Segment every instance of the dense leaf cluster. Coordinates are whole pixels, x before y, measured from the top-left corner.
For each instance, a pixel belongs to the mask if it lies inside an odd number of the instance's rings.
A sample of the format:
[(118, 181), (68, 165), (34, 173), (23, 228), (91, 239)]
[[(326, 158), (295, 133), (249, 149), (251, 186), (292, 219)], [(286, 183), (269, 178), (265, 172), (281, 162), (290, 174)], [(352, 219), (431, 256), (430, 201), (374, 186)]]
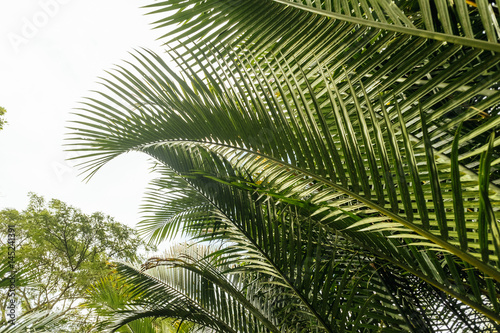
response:
[[(8, 226), (14, 229), (15, 241), (15, 265), (17, 270), (14, 274), (16, 289), (17, 315), (22, 324), (24, 317), (41, 318), (43, 311), (56, 313), (50, 316), (62, 332), (69, 331), (89, 331), (96, 321), (96, 316), (80, 306), (86, 297), (86, 289), (111, 273), (108, 263), (112, 260), (125, 260), (133, 262), (137, 260), (138, 250), (145, 243), (139, 238), (134, 230), (101, 213), (87, 214), (58, 200), (46, 201), (41, 197), (31, 193), (28, 208), (21, 212), (14, 209), (5, 209), (0, 212), (0, 234), (2, 255), (8, 250), (6, 242)], [(2, 322), (6, 321), (6, 305), (9, 300), (6, 292), (0, 295), (2, 318)], [(8, 266), (1, 278), (8, 282), (12, 274), (11, 270)]]

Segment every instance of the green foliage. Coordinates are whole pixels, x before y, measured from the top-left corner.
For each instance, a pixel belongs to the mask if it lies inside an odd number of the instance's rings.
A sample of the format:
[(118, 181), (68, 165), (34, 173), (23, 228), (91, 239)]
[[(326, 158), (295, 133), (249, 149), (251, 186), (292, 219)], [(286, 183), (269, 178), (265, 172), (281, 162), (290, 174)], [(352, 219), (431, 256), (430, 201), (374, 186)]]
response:
[(0, 129), (1, 131), (6, 123), (7, 125), (7, 122), (3, 117), (6, 112), (6, 109), (2, 107), (0, 107)]
[(22, 333), (34, 331), (40, 333), (45, 333), (54, 332), (57, 328), (60, 318), (60, 312), (40, 311), (38, 312), (34, 312), (22, 317), (15, 325), (8, 325), (0, 326), (0, 333)]
[[(149, 51), (136, 52), (135, 61), (110, 73), (97, 97), (86, 99), (73, 125), (72, 150), (84, 153), (81, 166), (90, 176), (110, 160), (133, 149), (153, 157), (160, 175), (147, 195), (141, 232), (156, 244), (182, 232), (197, 240), (223, 244), (209, 256), (222, 259), (213, 263), (226, 279), (236, 272), (248, 278), (237, 291), (245, 298), (225, 293), (196, 295), (213, 312), (212, 321), (175, 294), (190, 291), (186, 286), (169, 286), (173, 302), (160, 299), (165, 284), (124, 265), (118, 271), (146, 300), (116, 320), (114, 326), (147, 316), (180, 318), (214, 330), (265, 332), (273, 331), (267, 320), (280, 331), (329, 332), (392, 331), (433, 332), (445, 327), (454, 331), (480, 332), (495, 329), (500, 322), (500, 289), (498, 211), (500, 207), (499, 141), (492, 133), (498, 129), (500, 62), (498, 12), (485, 0), (471, 6), (461, 2), (389, 1), (195, 0), (166, 0), (147, 6), (156, 18), (155, 28), (167, 30), (162, 38), (183, 73), (179, 76), (163, 58)], [(256, 325), (241, 326), (216, 312), (231, 299), (235, 318), (245, 318)], [(176, 266), (193, 271), (185, 262)], [(199, 270), (195, 275), (211, 280)], [(244, 304), (253, 301), (254, 310)]]
[[(144, 245), (133, 230), (117, 222), (112, 218), (101, 213), (87, 214), (58, 200), (46, 201), (41, 197), (31, 193), (28, 208), (22, 212), (12, 209), (6, 209), (0, 212), (0, 225), (1, 239), (6, 240), (7, 226), (14, 226), (16, 241), (15, 263), (18, 270), (16, 277), (16, 292), (20, 306), (17, 317), (22, 318), (26, 315), (44, 310), (59, 312), (60, 331), (91, 329), (95, 316), (79, 306), (85, 296), (85, 290), (93, 283), (108, 275), (110, 271), (107, 263), (111, 260), (137, 260), (137, 249)], [(6, 293), (1, 296), (3, 320), (5, 320)], [(24, 284), (21, 278), (23, 270), (29, 275)], [(2, 240), (2, 252), (6, 251), (6, 245)]]
[[(146, 303), (147, 294), (147, 290), (143, 293), (137, 291), (136, 285), (129, 281), (116, 270), (112, 275), (107, 276), (87, 290), (89, 296), (85, 306), (94, 309), (102, 318), (97, 328), (104, 331), (111, 325), (113, 325), (111, 319), (114, 314), (120, 312), (125, 312), (150, 305), (156, 307), (152, 302)], [(141, 319), (129, 320), (127, 324), (117, 326), (117, 332), (155, 333), (160, 332), (166, 333), (169, 332), (192, 332), (193, 324), (189, 322), (182, 322), (173, 318), (169, 318), (162, 320), (152, 318), (144, 315)], [(119, 267), (129, 267), (122, 264), (118, 264)], [(159, 296), (164, 300), (166, 295)]]

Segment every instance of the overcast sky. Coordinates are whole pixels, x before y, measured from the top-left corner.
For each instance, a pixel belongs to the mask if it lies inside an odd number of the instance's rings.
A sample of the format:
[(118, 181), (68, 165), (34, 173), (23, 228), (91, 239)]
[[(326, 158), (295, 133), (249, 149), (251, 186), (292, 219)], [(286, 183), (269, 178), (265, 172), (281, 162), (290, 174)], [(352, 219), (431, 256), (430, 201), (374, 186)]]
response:
[(27, 194), (31, 191), (46, 197), (60, 199), (88, 213), (101, 211), (130, 226), (134, 226), (139, 219), (138, 212), (144, 190), (150, 178), (148, 171), (149, 165), (143, 155), (135, 154), (122, 157), (103, 168), (88, 183), (84, 183), (73, 163), (66, 161), (68, 154), (64, 152), (63, 143), (71, 110), (77, 107), (83, 96), (89, 96), (89, 90), (98, 89), (97, 80), (116, 64), (120, 64), (123, 59), (130, 59), (129, 52), (138, 47), (146, 47), (161, 53), (160, 42), (154, 40), (160, 35), (150, 29), (151, 18), (143, 15), (146, 10), (138, 8), (149, 2), (126, 0), (21, 0), (23, 1), (0, 1), (0, 105), (7, 109), (6, 117), (8, 124), (0, 134), (0, 209), (8, 207), (23, 209), (27, 206)]

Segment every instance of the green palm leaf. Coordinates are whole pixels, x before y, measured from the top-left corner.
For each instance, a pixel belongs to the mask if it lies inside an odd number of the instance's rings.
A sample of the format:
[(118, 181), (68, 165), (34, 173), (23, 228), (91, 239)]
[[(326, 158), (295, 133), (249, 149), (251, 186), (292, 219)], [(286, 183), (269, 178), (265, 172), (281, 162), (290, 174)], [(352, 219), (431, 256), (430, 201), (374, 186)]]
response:
[(0, 333), (22, 333), (26, 332), (30, 330), (35, 330), (38, 332), (52, 332), (57, 325), (61, 313), (57, 312), (43, 311), (38, 312), (34, 312), (21, 317), (22, 318), (17, 319), (15, 325), (8, 324), (0, 327)]
[[(273, 34), (279, 34), (288, 30), (282, 27), (291, 28), (295, 25), (300, 26), (296, 33), (307, 31), (305, 21), (292, 17), (297, 15), (292, 8), (297, 8), (304, 12), (311, 13), (338, 21), (445, 42), (495, 51), (499, 50), (498, 10), (486, 1), (469, 2), (461, 1), (450, 3), (442, 0), (431, 3), (423, 1), (402, 1), (394, 2), (385, 0), (343, 1), (268, 0), (254, 1), (249, 0), (236, 3), (229, 1), (215, 1), (208, 3), (200, 0), (182, 1), (171, 0), (156, 3), (145, 7), (155, 9), (148, 14), (161, 14), (161, 18), (154, 23), (156, 28), (163, 28), (180, 24), (177, 28), (170, 31), (163, 36), (169, 44), (174, 41), (203, 39), (218, 43), (238, 43), (242, 41), (264, 45), (274, 38)], [(254, 38), (247, 37), (254, 32), (267, 36), (256, 42)], [(244, 27), (244, 33), (241, 33), (240, 27)]]
[[(237, 285), (241, 287), (241, 283), (222, 274), (211, 268), (205, 263), (190, 258), (184, 259), (168, 258), (152, 258), (146, 263), (147, 273), (141, 272), (127, 265), (119, 264), (117, 270), (119, 277), (120, 284), (126, 286), (130, 299), (115, 316), (110, 327), (117, 328), (125, 324), (131, 324), (136, 320), (147, 317), (168, 317), (196, 324), (216, 331), (233, 332), (239, 331), (248, 332), (279, 332), (272, 323), (237, 289)], [(184, 248), (184, 252), (176, 252), (175, 256), (186, 256)], [(241, 320), (247, 320), (249, 327), (242, 326)], [(95, 289), (98, 293), (102, 288)], [(254, 325), (257, 321), (261, 325)]]

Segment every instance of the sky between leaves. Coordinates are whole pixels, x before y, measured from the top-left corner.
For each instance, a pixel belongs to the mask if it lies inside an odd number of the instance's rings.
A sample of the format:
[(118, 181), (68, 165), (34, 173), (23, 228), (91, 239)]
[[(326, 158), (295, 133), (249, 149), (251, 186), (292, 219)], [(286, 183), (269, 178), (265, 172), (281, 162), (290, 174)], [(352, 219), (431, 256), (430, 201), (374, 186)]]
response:
[(90, 96), (89, 91), (99, 89), (98, 77), (124, 60), (131, 59), (129, 53), (135, 48), (145, 47), (161, 54), (160, 43), (155, 40), (160, 34), (151, 30), (149, 24), (152, 19), (142, 15), (147, 11), (138, 7), (149, 3), (144, 1), (122, 0), (23, 0), (23, 1), (0, 1), (0, 105), (7, 109), (6, 119), (8, 123), (0, 134), (0, 209), (7, 208), (25, 209), (28, 202), (28, 192), (32, 191), (49, 199), (54, 198), (60, 199), (88, 213), (101, 211), (130, 226), (134, 226), (139, 220), (139, 208), (144, 190), (151, 176), (148, 173), (149, 165), (145, 157), (138, 154), (122, 157), (106, 166), (87, 183), (83, 182), (75, 163), (66, 161), (70, 155), (64, 151), (63, 144), (70, 114), (84, 96)]

